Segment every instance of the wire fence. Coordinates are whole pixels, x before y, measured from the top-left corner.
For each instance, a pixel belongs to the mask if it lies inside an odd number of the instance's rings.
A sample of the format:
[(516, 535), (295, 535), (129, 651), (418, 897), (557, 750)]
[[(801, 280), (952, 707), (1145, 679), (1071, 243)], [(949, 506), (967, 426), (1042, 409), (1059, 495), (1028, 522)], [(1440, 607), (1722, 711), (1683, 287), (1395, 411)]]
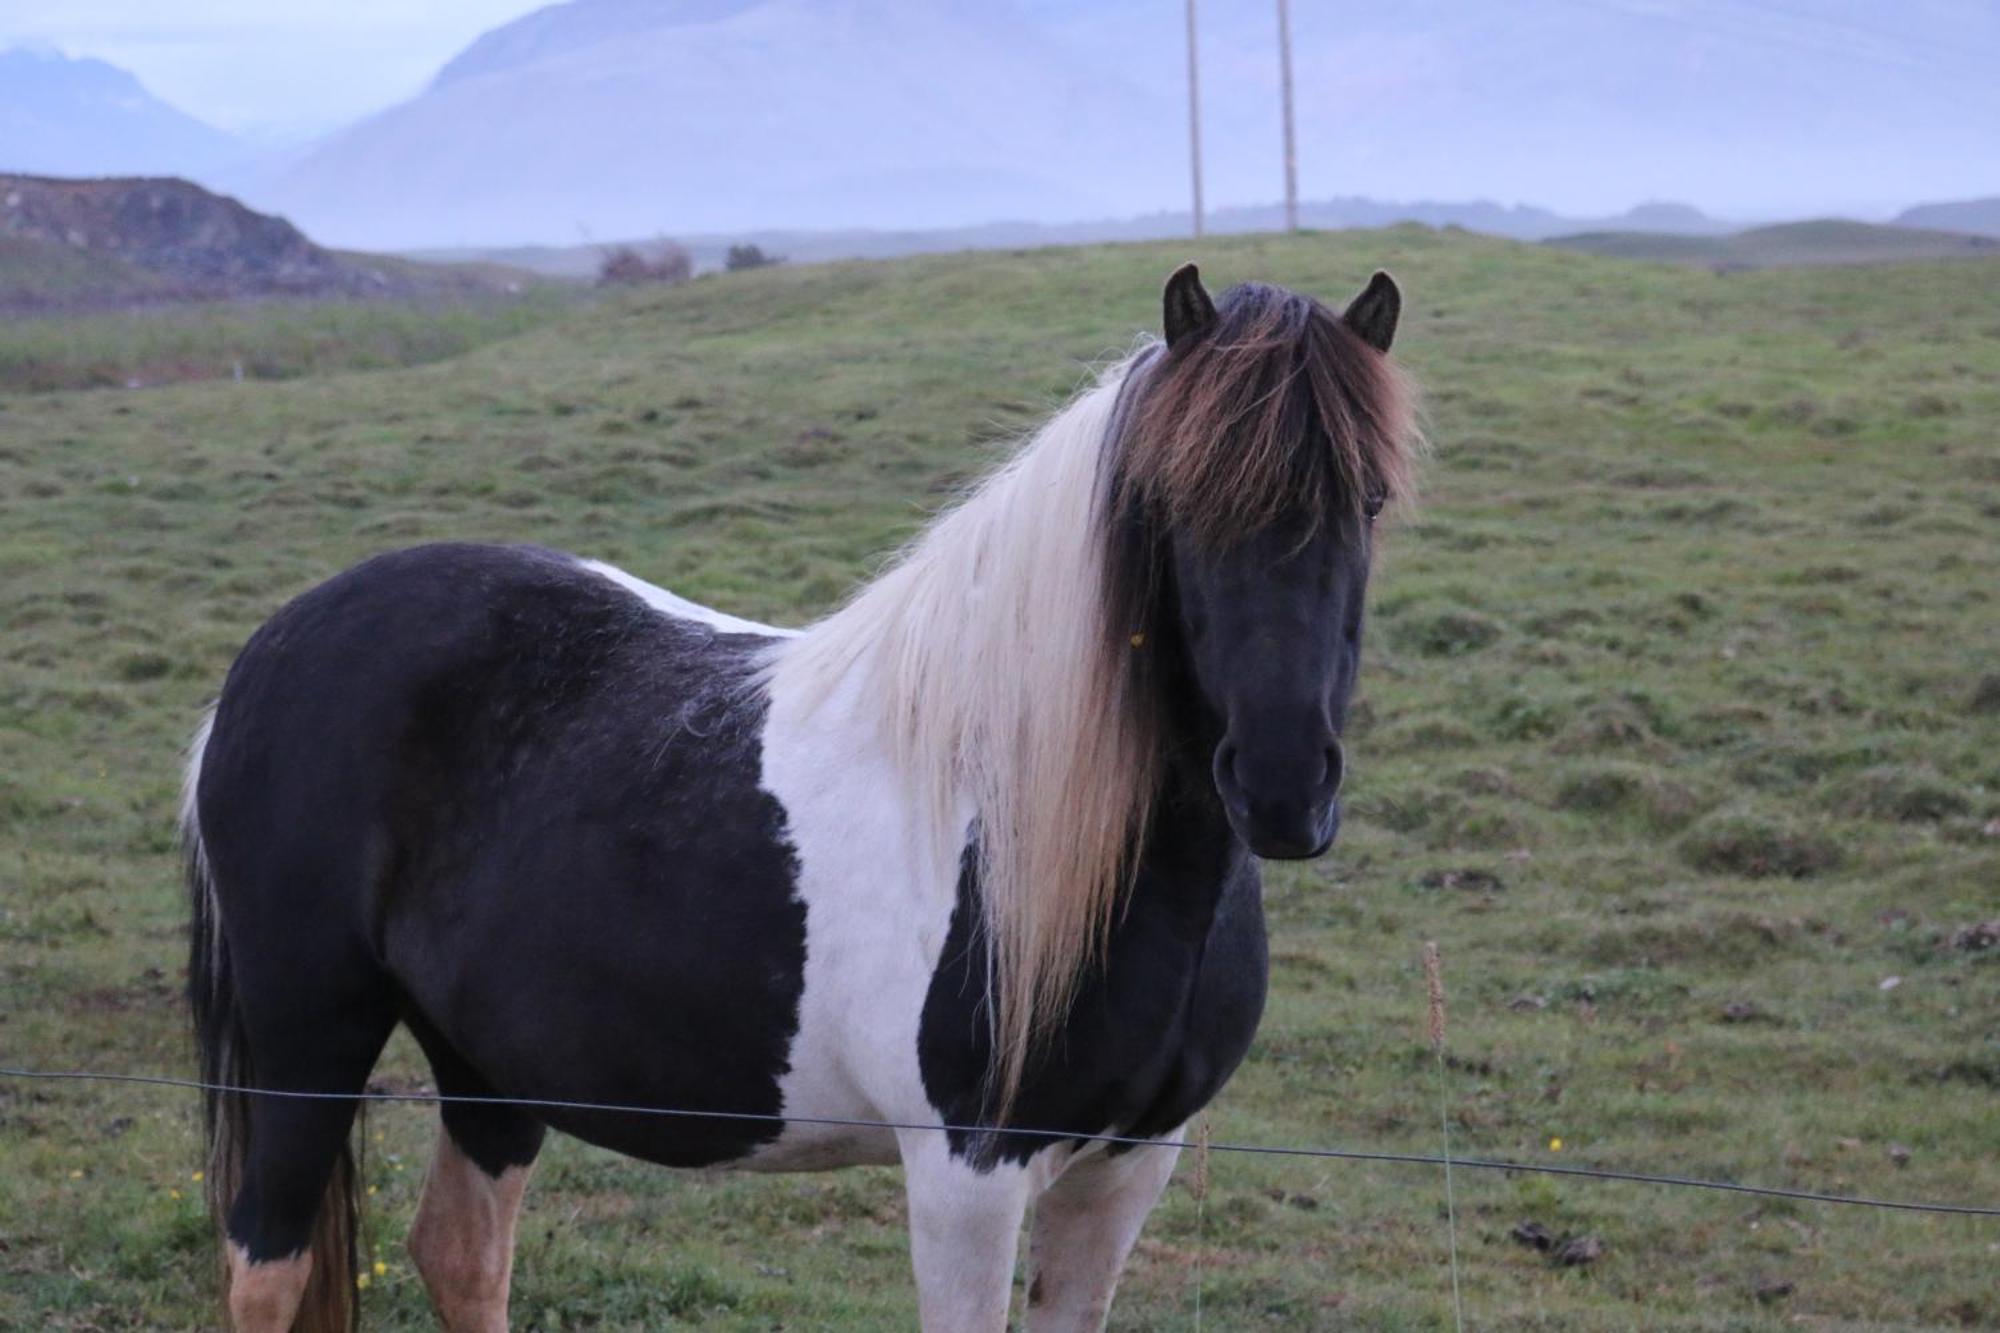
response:
[(525, 1109), (609, 1113), (743, 1123), (792, 1124), (903, 1132), (930, 1132), (1027, 1137), (1052, 1142), (1093, 1143), (1131, 1147), (1163, 1147), (1248, 1155), (1344, 1160), (1472, 1170), (1528, 1173), (1722, 1192), (1822, 1204), (1936, 1214), (2000, 1218), (2000, 1205), (1972, 1204), (1879, 1198), (1677, 1175), (1501, 1159), (1301, 1145), (1279, 1145), (1141, 1137), (1058, 1129), (727, 1111), (555, 1099), (386, 1091), (337, 1092), (260, 1088), (161, 1075), (87, 1070), (56, 1070), (0, 1066), (0, 1079), (110, 1083), (278, 1098), (428, 1104), (460, 1103), (502, 1105)]

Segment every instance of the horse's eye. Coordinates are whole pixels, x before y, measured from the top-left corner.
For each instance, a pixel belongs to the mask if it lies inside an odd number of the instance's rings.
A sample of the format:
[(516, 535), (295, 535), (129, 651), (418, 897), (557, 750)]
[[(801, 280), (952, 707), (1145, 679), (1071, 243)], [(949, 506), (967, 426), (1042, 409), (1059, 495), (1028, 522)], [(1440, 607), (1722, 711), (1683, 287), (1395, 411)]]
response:
[(1385, 507), (1387, 497), (1385, 492), (1378, 490), (1370, 492), (1364, 500), (1363, 511), (1366, 518), (1372, 521), (1378, 517)]

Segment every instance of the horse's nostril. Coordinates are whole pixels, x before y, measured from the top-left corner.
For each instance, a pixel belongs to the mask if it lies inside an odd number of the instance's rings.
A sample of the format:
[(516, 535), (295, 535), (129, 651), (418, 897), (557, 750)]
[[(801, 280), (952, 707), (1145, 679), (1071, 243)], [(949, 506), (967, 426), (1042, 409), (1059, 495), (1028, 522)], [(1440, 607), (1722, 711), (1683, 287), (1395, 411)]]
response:
[(1344, 777), (1344, 752), (1340, 743), (1336, 740), (1327, 747), (1325, 759), (1326, 763), (1326, 787), (1329, 792), (1338, 792)]
[(1240, 787), (1240, 780), (1235, 770), (1235, 762), (1238, 752), (1236, 746), (1226, 741), (1217, 747), (1213, 763), (1214, 774), (1218, 787), (1226, 791)]

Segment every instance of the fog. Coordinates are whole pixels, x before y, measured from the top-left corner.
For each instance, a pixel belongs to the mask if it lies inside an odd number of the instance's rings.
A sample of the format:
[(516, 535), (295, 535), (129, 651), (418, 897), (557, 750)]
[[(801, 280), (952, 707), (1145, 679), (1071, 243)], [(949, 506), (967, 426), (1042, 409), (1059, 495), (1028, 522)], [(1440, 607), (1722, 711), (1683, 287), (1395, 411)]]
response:
[[(127, 68), (160, 100), (233, 134), (237, 152), (186, 169), (337, 242), (381, 245), (482, 244), (775, 227), (942, 227), (1005, 219), (1071, 221), (1187, 207), (1183, 0), (581, 0), (542, 9), (503, 0), (264, 4), (215, 0), (161, 7), (118, 0), (15, 0), (0, 17), (0, 47), (30, 42)], [(1882, 218), (1915, 203), (2000, 192), (2000, 8), (1973, 0), (1418, 0), (1387, 6), (1293, 0), (1300, 182), (1303, 197), (1525, 202), (1586, 218), (1665, 198), (1738, 220), (1831, 214)], [(1208, 201), (1216, 206), (1268, 203), (1281, 193), (1275, 5), (1271, 0), (1203, 0), (1200, 31)], [(83, 145), (67, 160), (78, 174), (104, 169)], [(7, 116), (0, 113), (0, 170), (8, 162)]]

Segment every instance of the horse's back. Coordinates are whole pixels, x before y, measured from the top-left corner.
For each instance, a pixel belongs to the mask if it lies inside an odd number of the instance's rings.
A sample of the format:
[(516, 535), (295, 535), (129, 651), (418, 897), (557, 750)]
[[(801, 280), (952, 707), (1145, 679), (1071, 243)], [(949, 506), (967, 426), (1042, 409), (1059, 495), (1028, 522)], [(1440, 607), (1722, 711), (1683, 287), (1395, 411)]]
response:
[[(775, 1113), (802, 981), (805, 925), (781, 808), (759, 785), (763, 699), (751, 683), (764, 639), (664, 607), (627, 581), (567, 556), (529, 547), (433, 546), (379, 556), (300, 596), (257, 632), (231, 671), (201, 763), (199, 825), (232, 937), (313, 939), (326, 969), (369, 970), (490, 1083), (509, 1094)], [(676, 1126), (670, 1148), (658, 1145), (660, 1124), (621, 1117), (552, 1115), (554, 1123), (629, 1151), (686, 1162), (728, 1160), (775, 1134), (774, 1125), (718, 1122)]]

